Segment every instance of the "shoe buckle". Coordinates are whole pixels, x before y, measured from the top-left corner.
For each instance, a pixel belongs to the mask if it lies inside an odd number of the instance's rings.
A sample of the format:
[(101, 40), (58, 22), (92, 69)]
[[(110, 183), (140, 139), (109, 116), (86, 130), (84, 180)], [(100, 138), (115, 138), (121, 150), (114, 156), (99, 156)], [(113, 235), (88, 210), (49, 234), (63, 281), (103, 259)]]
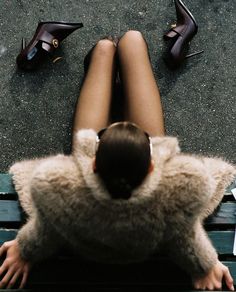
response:
[(59, 46), (59, 42), (55, 37), (52, 41), (52, 43), (55, 49), (56, 48)]
[(173, 24), (171, 24), (171, 28), (174, 29), (172, 28), (176, 28), (177, 24), (175, 23)]

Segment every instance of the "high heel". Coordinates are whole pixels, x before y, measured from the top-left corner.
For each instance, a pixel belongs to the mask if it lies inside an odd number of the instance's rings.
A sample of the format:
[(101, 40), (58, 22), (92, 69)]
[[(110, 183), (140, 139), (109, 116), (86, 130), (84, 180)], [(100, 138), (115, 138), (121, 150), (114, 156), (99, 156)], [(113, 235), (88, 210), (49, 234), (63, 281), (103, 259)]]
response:
[(187, 55), (188, 45), (192, 38), (196, 35), (198, 30), (198, 26), (195, 19), (187, 7), (183, 3), (181, 0), (175, 0), (175, 4), (177, 19), (177, 24), (172, 26), (172, 28), (164, 35), (164, 39), (170, 41), (166, 54), (164, 58), (168, 66), (173, 69), (179, 67), (184, 60), (185, 59), (201, 53), (204, 51), (201, 51)]
[(35, 70), (41, 62), (43, 62), (46, 58), (46, 57), (57, 49), (62, 41), (73, 32), (79, 28), (83, 27), (83, 23), (77, 23), (55, 22), (39, 22), (35, 33), (30, 43), (26, 46), (25, 40), (22, 38), (22, 49), (20, 53), (17, 57), (16, 61), (19, 68), (25, 70)]

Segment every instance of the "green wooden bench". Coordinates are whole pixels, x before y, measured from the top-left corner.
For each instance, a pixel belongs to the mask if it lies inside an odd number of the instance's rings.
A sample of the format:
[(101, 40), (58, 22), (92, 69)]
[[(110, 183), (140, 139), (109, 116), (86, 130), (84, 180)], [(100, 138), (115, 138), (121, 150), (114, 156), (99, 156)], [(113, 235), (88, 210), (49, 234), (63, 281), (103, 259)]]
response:
[[(158, 255), (154, 258), (142, 263), (123, 265), (112, 265), (100, 264), (86, 261), (74, 256), (66, 251), (61, 251), (58, 255), (34, 267), (29, 279), (26, 290), (39, 291), (49, 291), (56, 290), (63, 287), (67, 290), (90, 291), (192, 291), (190, 277), (169, 260), (167, 256), (163, 255)], [(236, 187), (235, 183), (227, 189), (223, 200), (217, 211), (205, 223), (205, 227), (211, 239), (219, 254), (219, 259), (229, 267), (236, 284), (236, 259), (233, 255), (234, 234), (236, 222), (236, 202), (230, 190)], [(0, 174), (0, 244), (6, 241), (14, 239), (20, 226), (23, 224), (23, 216), (17, 199), (17, 195), (12, 184), (11, 176), (8, 174)]]

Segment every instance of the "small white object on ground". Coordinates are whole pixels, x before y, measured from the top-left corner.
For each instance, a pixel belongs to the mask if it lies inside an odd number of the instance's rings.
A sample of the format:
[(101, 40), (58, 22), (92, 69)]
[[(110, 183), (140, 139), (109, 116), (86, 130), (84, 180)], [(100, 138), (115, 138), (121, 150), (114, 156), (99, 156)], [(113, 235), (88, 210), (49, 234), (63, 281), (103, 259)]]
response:
[(236, 199), (236, 188), (235, 188), (231, 190), (232, 193), (235, 199)]

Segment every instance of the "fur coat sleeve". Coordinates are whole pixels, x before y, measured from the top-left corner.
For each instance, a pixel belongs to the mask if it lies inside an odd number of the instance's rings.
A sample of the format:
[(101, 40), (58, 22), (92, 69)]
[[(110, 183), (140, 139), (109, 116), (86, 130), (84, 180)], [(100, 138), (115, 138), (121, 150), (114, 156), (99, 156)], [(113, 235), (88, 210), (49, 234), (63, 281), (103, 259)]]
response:
[(51, 225), (49, 221), (45, 224), (47, 220), (38, 209), (33, 216), (28, 218), (27, 222), (19, 231), (16, 238), (18, 242), (20, 251), (22, 258), (32, 263), (36, 263), (43, 260), (48, 258), (53, 255), (61, 248), (64, 246), (63, 239)]
[[(21, 255), (25, 260), (29, 260), (33, 263), (40, 261), (49, 257), (53, 254), (63, 246), (63, 240), (51, 225), (49, 221), (45, 225), (45, 220), (42, 212), (36, 207), (33, 199), (31, 193), (31, 181), (35, 174), (35, 171), (50, 158), (41, 158), (43, 159), (28, 160), (15, 163), (10, 169), (9, 173), (13, 174), (13, 178), (16, 191), (17, 191), (19, 200), (22, 207), (26, 213), (27, 217), (27, 221), (25, 225), (20, 229), (17, 235), (16, 240), (18, 241)], [(59, 158), (61, 155), (58, 155)]]
[[(207, 273), (217, 261), (217, 254), (215, 249), (212, 245), (202, 225), (202, 221), (210, 214), (211, 214), (218, 205), (223, 197), (225, 188), (230, 184), (236, 175), (236, 168), (230, 164), (221, 159), (215, 158), (203, 158), (180, 154), (166, 164), (166, 170), (163, 174), (162, 182), (166, 191), (163, 189), (163, 194), (165, 194), (164, 203), (167, 214), (166, 219), (168, 226), (166, 229), (166, 241), (170, 255), (182, 268), (192, 275), (201, 275)], [(184, 188), (180, 188), (180, 181), (183, 183)]]
[(208, 171), (214, 182), (214, 188), (212, 191), (212, 195), (202, 211), (200, 218), (203, 220), (211, 214), (212, 214), (221, 201), (222, 200), (225, 189), (233, 180), (236, 176), (236, 166), (232, 165), (220, 158), (203, 157), (199, 159), (201, 159), (206, 170)]

